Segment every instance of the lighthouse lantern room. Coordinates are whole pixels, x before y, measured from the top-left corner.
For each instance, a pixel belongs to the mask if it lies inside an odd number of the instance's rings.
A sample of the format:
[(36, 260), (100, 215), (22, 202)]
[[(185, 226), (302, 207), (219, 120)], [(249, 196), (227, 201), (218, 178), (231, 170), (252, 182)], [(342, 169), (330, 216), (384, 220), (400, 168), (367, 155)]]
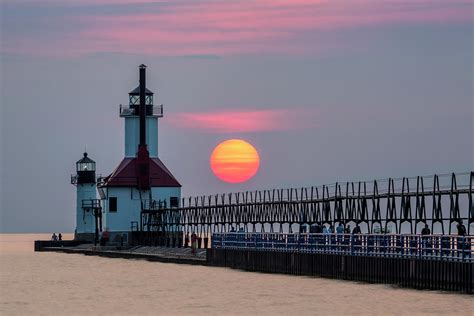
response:
[(82, 158), (76, 162), (76, 174), (71, 176), (71, 183), (76, 186), (76, 220), (75, 239), (89, 241), (94, 240), (96, 237), (98, 227), (97, 218), (100, 214), (100, 200), (97, 199), (96, 174), (96, 162), (89, 158), (87, 153), (85, 152)]
[[(138, 145), (140, 141), (139, 137), (140, 129), (140, 112), (141, 108), (140, 101), (140, 85), (129, 93), (129, 102), (128, 107), (120, 105), (120, 117), (125, 118), (125, 157), (136, 157)], [(163, 117), (163, 105), (153, 105), (154, 93), (145, 87), (144, 94), (145, 125), (144, 123), (146, 142), (150, 157), (158, 157), (158, 118)], [(139, 68), (142, 79), (146, 81), (146, 65), (140, 65)]]

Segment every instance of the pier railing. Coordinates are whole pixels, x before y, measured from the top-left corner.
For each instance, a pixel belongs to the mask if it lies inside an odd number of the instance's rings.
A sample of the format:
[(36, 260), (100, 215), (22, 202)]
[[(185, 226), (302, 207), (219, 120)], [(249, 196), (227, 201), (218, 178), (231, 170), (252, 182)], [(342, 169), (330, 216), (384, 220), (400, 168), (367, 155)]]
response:
[(388, 234), (320, 234), (298, 233), (294, 234), (284, 233), (256, 233), (231, 232), (227, 233), (216, 233), (212, 235), (212, 249), (231, 249), (288, 252), (332, 254), (339, 254), (355, 256), (365, 256), (411, 258), (431, 260), (467, 261), (474, 262), (473, 246), (474, 236), (434, 235)]

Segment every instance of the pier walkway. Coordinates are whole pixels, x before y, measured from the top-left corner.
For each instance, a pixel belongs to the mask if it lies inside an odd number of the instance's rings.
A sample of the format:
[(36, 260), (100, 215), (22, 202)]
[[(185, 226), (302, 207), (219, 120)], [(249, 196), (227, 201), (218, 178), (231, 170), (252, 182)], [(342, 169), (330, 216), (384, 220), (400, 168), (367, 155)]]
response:
[(212, 235), (212, 249), (228, 249), (251, 250), (272, 252), (276, 251), (283, 252), (313, 253), (324, 254), (334, 254), (354, 256), (366, 256), (395, 258), (413, 258), (427, 260), (438, 260), (468, 262), (474, 263), (474, 236), (434, 235), (390, 234), (339, 234), (335, 233), (327, 234), (293, 233), (255, 233), (234, 232), (230, 233), (216, 233)]
[(454, 291), (472, 294), (474, 281), (473, 236), (380, 234), (311, 234), (263, 233), (240, 233), (213, 233), (212, 246), (208, 251), (207, 259), (210, 265), (221, 266), (251, 271), (313, 276), (377, 283), (394, 284), (419, 289), (425, 289)]
[(67, 243), (62, 246), (58, 243), (45, 244), (45, 241), (36, 241), (44, 244), (41, 246), (35, 247), (36, 251), (43, 251), (81, 254), (114, 258), (135, 259), (143, 259), (153, 261), (176, 263), (193, 264), (206, 265), (206, 249), (197, 249), (196, 254), (193, 255), (190, 248), (172, 248), (162, 247), (140, 246), (129, 248), (123, 248), (116, 246), (95, 246), (92, 244), (83, 244), (72, 246), (68, 246)]
[(451, 291), (474, 294), (474, 283), (473, 236), (426, 235), (372, 234), (310, 234), (260, 233), (221, 233), (212, 235), (210, 248), (199, 248), (194, 256), (189, 247), (138, 246), (122, 249), (116, 246), (95, 246), (91, 244), (76, 245), (73, 240), (62, 245), (48, 241), (35, 241), (35, 251), (50, 251), (99, 256), (113, 258), (138, 259), (161, 262), (226, 267), (256, 272), (277, 273), (312, 276), (376, 283), (392, 284), (413, 288)]

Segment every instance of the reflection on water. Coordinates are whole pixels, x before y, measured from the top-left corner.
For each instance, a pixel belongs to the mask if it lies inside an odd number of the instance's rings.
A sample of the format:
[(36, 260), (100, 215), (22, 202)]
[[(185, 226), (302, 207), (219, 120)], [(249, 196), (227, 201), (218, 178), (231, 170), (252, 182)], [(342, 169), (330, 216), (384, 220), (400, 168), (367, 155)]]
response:
[[(466, 295), (394, 288), (390, 286), (366, 284), (336, 280), (268, 274), (252, 273), (222, 268), (169, 264), (136, 260), (116, 259), (57, 253), (33, 253), (33, 240), (38, 239), (50, 239), (50, 234), (0, 234), (0, 315), (21, 314), (90, 314), (225, 314), (290, 314), (301, 315), (327, 314), (331, 315), (342, 314), (445, 314), (468, 315), (474, 308), (474, 299)], [(63, 234), (65, 239), (72, 238), (72, 234)]]

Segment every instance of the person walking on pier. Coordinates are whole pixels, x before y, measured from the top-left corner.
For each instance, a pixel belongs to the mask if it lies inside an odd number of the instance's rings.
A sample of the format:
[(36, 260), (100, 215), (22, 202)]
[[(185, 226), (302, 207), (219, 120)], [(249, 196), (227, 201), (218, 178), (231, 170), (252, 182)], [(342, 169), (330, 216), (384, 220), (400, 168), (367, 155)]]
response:
[(350, 243), (350, 237), (351, 229), (349, 224), (346, 224), (344, 229), (344, 233), (343, 242), (345, 246), (345, 250), (347, 251), (348, 250), (348, 246)]
[(431, 234), (430, 230), (427, 223), (426, 225), (425, 223), (425, 227), (422, 229), (421, 234), (424, 235), (429, 235)]
[(341, 236), (344, 232), (344, 227), (342, 223), (339, 223), (337, 227), (336, 228), (336, 232), (337, 234), (341, 234)]
[(464, 224), (463, 225), (463, 221), (459, 221), (457, 227), (458, 232), (458, 236), (465, 236), (466, 234), (466, 228)]
[(195, 232), (192, 232), (191, 238), (191, 242), (192, 254), (194, 255), (196, 254), (197, 244), (197, 234), (196, 236)]
[(337, 227), (336, 226), (336, 231), (337, 235), (336, 240), (337, 244), (339, 245), (338, 250), (342, 250), (341, 249), (340, 245), (342, 244), (344, 231), (344, 227), (342, 223), (339, 223)]
[(323, 225), (323, 233), (324, 235), (328, 235), (330, 233), (328, 227), (325, 225)]
[(464, 241), (466, 234), (467, 234), (465, 224), (464, 226), (463, 221), (460, 220), (458, 223), (457, 228), (458, 232), (457, 243), (457, 252), (458, 256), (459, 254), (463, 255), (464, 249), (468, 245)]
[(423, 228), (421, 232), (422, 238), (422, 250), (424, 254), (431, 254), (431, 250), (432, 246), (430, 239), (430, 237), (426, 237), (431, 234), (431, 232), (428, 226), (429, 225), (425, 223), (425, 227)]
[(349, 224), (346, 224), (344, 230), (344, 234), (349, 234), (351, 233), (351, 229)]
[(323, 233), (325, 242), (323, 243), (327, 246), (325, 247), (329, 247), (329, 246), (331, 242), (330, 236), (332, 232), (330, 224), (329, 227), (323, 224)]
[(189, 232), (186, 232), (185, 239), (185, 243), (184, 247), (187, 248), (189, 247), (190, 238), (189, 237)]

